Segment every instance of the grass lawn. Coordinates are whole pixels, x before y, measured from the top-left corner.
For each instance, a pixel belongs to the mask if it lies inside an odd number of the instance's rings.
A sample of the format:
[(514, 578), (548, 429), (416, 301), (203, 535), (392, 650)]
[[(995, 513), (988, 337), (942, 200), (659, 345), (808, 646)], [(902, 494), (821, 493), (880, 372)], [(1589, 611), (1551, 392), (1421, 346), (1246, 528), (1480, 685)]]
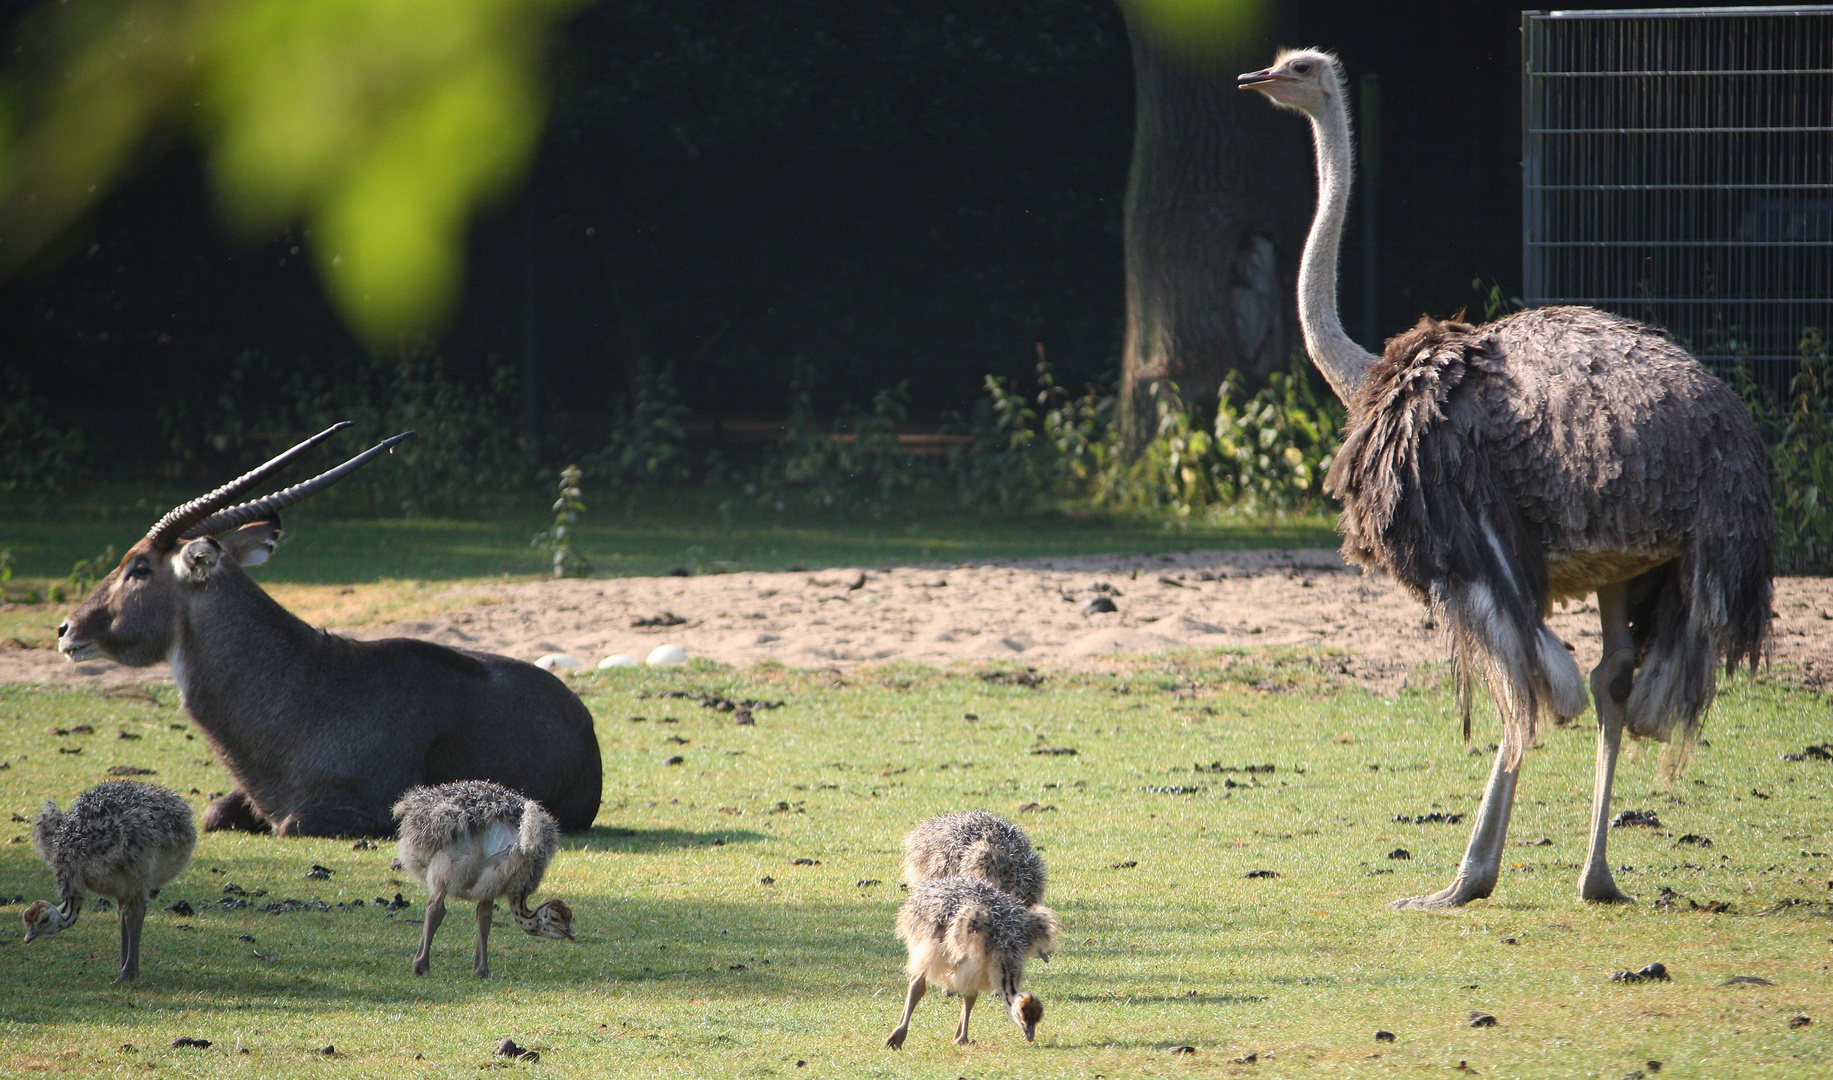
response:
[[(648, 669), (591, 675), (575, 683), (596, 715), (608, 770), (598, 827), (567, 840), (542, 892), (574, 905), (578, 943), (534, 940), (505, 923), (493, 936), (492, 981), (469, 977), (469, 914), (459, 907), (440, 931), (430, 979), (410, 976), (422, 897), (390, 867), (390, 847), (210, 834), (148, 918), (140, 985), (114, 988), (115, 914), (87, 909), (75, 929), (22, 947), (18, 902), (0, 910), (0, 1073), (7, 1075), (476, 1076), (505, 1035), (542, 1052), (539, 1063), (505, 1066), (539, 1075), (861, 1077), (1379, 1076), (1620, 1077), (1662, 1061), (1661, 1077), (1823, 1077), (1833, 1056), (1832, 763), (1780, 759), (1833, 737), (1826, 697), (1738, 679), (1721, 699), (1690, 773), (1668, 793), (1653, 786), (1653, 754), (1625, 763), (1617, 806), (1656, 810), (1662, 827), (1613, 830), (1612, 861), (1635, 907), (1588, 907), (1573, 896), (1588, 804), (1592, 738), (1585, 724), (1548, 732), (1528, 761), (1499, 895), (1448, 917), (1383, 911), (1383, 902), (1445, 883), (1465, 843), (1465, 824), (1412, 824), (1415, 815), (1471, 813), (1488, 760), (1465, 754), (1444, 688), (1406, 692), (1391, 701), (1328, 686), (1312, 658), (1209, 653), (1160, 658), (1118, 675), (1051, 674), (1036, 688), (968, 669)], [(976, 1013), (976, 1046), (950, 1045), (955, 1003), (932, 994), (918, 1009), (904, 1052), (882, 1048), (902, 1003), (901, 951), (891, 934), (901, 833), (927, 815), (974, 806), (1002, 812), (1028, 828), (1048, 863), (1065, 945), (1027, 981), (1048, 1009), (1032, 1047), (987, 1003)], [(165, 687), (146, 698), (0, 687), (0, 813), (19, 815), (0, 843), (0, 895), (49, 898), (52, 886), (22, 823), (48, 795), (63, 803), (120, 764), (147, 767), (197, 805), (228, 784)], [(707, 692), (785, 702), (745, 728), (695, 700)], [(1608, 976), (1661, 960), (1673, 982), (1630, 986)], [(258, 906), (291, 898), (329, 906), (264, 914)], [(226, 885), (267, 894), (225, 911)], [(412, 905), (391, 913), (374, 902), (399, 891)], [(189, 919), (160, 908), (181, 898), (198, 909)], [(209, 1049), (170, 1048), (179, 1036), (212, 1040)], [(329, 882), (303, 878), (315, 862), (335, 871)], [(1495, 1027), (1469, 1027), (1473, 1010), (1495, 1015)], [(1720, 986), (1743, 974), (1775, 985)]]
[[(677, 491), (587, 492), (588, 509), (577, 528), (578, 546), (599, 577), (727, 570), (894, 564), (1114, 552), (1182, 551), (1195, 548), (1334, 547), (1338, 542), (1330, 515), (1192, 523), (1053, 514), (998, 516), (967, 513), (945, 499), (901, 507), (894, 515), (848, 517), (777, 511), (736, 489), (695, 487)], [(537, 576), (550, 567), (549, 556), (531, 546), (531, 537), (553, 523), (548, 494), (534, 494), (468, 519), (359, 517), (341, 513), (333, 501), (309, 503), (287, 514), (283, 556), (262, 572), (264, 581), (306, 584), (353, 584), (390, 579), (443, 580)], [(69, 575), (73, 564), (113, 547), (118, 554), (139, 539), (165, 510), (198, 492), (138, 490), (112, 484), (79, 492), (51, 506), (20, 495), (0, 495), (0, 551), (11, 551), (16, 593)]]

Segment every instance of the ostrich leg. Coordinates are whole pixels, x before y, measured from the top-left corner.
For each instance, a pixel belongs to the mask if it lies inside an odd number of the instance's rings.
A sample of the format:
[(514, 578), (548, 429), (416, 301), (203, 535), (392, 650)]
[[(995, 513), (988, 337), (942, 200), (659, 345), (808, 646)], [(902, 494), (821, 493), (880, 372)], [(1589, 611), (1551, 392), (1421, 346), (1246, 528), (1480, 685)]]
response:
[(1627, 585), (1620, 583), (1600, 588), (1597, 593), (1602, 627), (1602, 659), (1589, 678), (1599, 721), (1589, 852), (1578, 882), (1580, 898), (1591, 902), (1634, 903), (1615, 884), (1606, 856), (1613, 778), (1626, 720), (1626, 705), (1633, 683), (1635, 649), (1627, 621)]
[(884, 1045), (892, 1049), (901, 1049), (906, 1039), (908, 1028), (914, 1009), (925, 993), (926, 987), (926, 979), (924, 975), (919, 974), (910, 981), (903, 1015), (898, 1026), (890, 1033)]
[(958, 1045), (966, 1045), (971, 1041), (968, 1036), (969, 1024), (971, 1012), (977, 1000), (977, 994), (964, 994), (962, 998), (962, 1011), (957, 1033), (954, 1042)]
[(1505, 732), (1495, 759), (1467, 848), (1451, 885), (1434, 893), (1392, 901), (1387, 907), (1396, 910), (1439, 910), (1458, 907), (1469, 901), (1490, 896), (1499, 877), (1500, 864), (1519, 773), (1519, 765), (1506, 766), (1512, 755), (1511, 737)]

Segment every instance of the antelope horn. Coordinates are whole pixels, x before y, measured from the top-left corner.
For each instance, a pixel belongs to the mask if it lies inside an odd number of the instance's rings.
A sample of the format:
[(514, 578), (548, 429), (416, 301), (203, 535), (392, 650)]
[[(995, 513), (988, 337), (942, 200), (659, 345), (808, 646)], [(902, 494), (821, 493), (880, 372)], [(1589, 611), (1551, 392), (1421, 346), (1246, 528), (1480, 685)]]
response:
[(251, 522), (273, 519), (280, 511), (297, 504), (325, 489), (366, 464), (378, 455), (392, 450), (395, 445), (414, 436), (415, 432), (410, 430), (387, 439), (359, 455), (334, 468), (301, 483), (259, 499), (218, 511), (185, 530), (180, 539), (187, 540), (222, 534)]
[(183, 504), (164, 515), (149, 531), (146, 538), (156, 548), (162, 548), (201, 519), (282, 468), (299, 456), (352, 422), (346, 421), (338, 423), (203, 496)]

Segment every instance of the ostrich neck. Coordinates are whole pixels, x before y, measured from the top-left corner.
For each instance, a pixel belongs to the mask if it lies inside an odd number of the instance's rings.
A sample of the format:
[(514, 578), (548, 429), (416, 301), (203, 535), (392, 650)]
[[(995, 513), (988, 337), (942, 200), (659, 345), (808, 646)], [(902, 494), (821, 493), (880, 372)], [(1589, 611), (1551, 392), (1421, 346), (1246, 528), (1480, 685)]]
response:
[(1351, 182), (1351, 139), (1343, 98), (1340, 93), (1333, 95), (1319, 113), (1309, 115), (1315, 139), (1319, 183), (1317, 211), (1303, 253), (1299, 278), (1299, 317), (1307, 351), (1341, 401), (1351, 402), (1368, 369), (1376, 360), (1347, 336), (1340, 321), (1337, 304), (1337, 277), (1340, 239), (1349, 201)]

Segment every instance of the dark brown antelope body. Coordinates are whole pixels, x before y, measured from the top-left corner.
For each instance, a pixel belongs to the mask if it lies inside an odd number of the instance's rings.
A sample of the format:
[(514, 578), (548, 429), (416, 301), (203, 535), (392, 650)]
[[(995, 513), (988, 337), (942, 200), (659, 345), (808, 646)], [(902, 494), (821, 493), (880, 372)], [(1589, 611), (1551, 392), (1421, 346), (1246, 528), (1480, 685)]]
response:
[[(279, 467), (273, 462), (166, 517), (80, 605), (60, 629), (59, 648), (74, 661), (105, 655), (134, 667), (169, 661), (184, 704), (236, 782), (236, 789), (210, 805), (203, 828), (270, 829), (282, 835), (385, 836), (395, 831), (390, 807), (409, 788), (467, 779), (495, 781), (545, 805), (566, 831), (585, 829), (597, 814), (603, 784), (599, 752), (590, 712), (559, 679), (524, 662), (407, 639), (358, 642), (311, 627), (271, 599), (241, 569), (267, 560), (281, 532), (277, 511), (336, 481), (338, 470), (271, 498), (212, 514), (212, 510)], [(189, 535), (218, 527), (235, 530), (221, 536)]]

